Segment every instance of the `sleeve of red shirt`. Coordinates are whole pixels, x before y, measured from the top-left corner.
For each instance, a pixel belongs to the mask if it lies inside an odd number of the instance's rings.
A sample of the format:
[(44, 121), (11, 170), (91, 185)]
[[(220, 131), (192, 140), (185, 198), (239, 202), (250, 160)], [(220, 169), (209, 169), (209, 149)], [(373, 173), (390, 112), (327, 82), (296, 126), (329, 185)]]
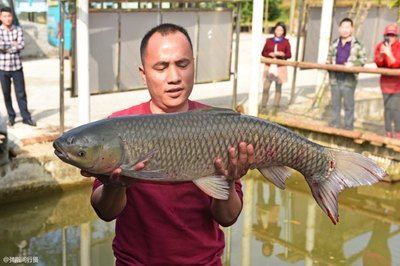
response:
[(395, 61), (392, 63), (388, 62), (388, 67), (391, 68), (400, 68), (400, 43), (398, 42), (397, 42), (395, 47), (396, 48), (392, 49), (392, 52), (395, 58)]
[(269, 39), (267, 39), (264, 46), (262, 53), (262, 56), (267, 57), (269, 57), (269, 53), (273, 52), (273, 48), (274, 49), (272, 45), (270, 43)]
[(290, 59), (292, 55), (291, 54), (291, 48), (289, 40), (286, 40), (285, 51), (284, 50), (285, 54), (285, 59)]
[(392, 47), (392, 51), (395, 58), (395, 60), (393, 63), (389, 62), (389, 61), (386, 55), (383, 55), (383, 57), (380, 53), (380, 50), (383, 43), (382, 42), (378, 44), (375, 50), (374, 56), (375, 58), (375, 62), (378, 67), (398, 68), (400, 68), (400, 46), (398, 45), (396, 45), (394, 49)]
[(380, 43), (376, 46), (374, 54), (374, 60), (377, 66), (380, 67), (384, 67), (385, 65), (385, 61), (384, 57), (380, 55), (380, 51), (382, 43)]

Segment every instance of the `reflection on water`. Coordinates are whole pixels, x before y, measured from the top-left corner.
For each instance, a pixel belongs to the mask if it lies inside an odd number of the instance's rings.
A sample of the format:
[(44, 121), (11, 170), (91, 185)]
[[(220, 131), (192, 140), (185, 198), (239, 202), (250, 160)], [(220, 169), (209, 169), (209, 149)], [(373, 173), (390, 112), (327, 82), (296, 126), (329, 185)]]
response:
[[(363, 187), (346, 191), (340, 194), (340, 223), (335, 226), (316, 204), (302, 178), (297, 176), (289, 178), (287, 190), (283, 191), (270, 184), (253, 171), (251, 177), (244, 180), (245, 198), (245, 207), (238, 222), (227, 231), (229, 238), (226, 251), (226, 265), (395, 265), (400, 263), (400, 184), (394, 185), (383, 183), (377, 184), (372, 187)], [(114, 265), (114, 260), (111, 247), (114, 232), (114, 223), (106, 223), (98, 219), (89, 204), (90, 187), (25, 202), (0, 206), (0, 261), (5, 257), (38, 257), (38, 265)]]
[[(232, 230), (232, 243), (230, 265), (241, 265), (244, 260), (250, 265), (380, 265), (400, 265), (400, 216), (400, 184), (390, 185), (383, 182), (370, 187), (362, 187), (345, 191), (340, 194), (339, 203), (340, 222), (336, 227), (317, 205), (312, 197), (306, 184), (301, 176), (294, 176), (289, 179), (286, 190), (282, 191), (266, 181), (256, 173), (252, 179), (245, 180), (245, 187), (250, 187), (253, 191), (252, 195), (246, 194), (247, 197), (252, 199), (250, 204), (252, 211), (252, 223), (245, 223), (242, 218)], [(243, 250), (238, 242), (246, 240), (241, 238), (242, 234), (250, 225), (252, 232), (251, 247)]]
[(114, 234), (114, 223), (106, 223), (98, 220), (89, 203), (90, 188), (84, 188), (73, 191), (16, 204), (0, 205), (0, 265), (5, 257), (29, 257), (38, 259), (38, 265), (113, 265), (114, 260), (110, 244)]

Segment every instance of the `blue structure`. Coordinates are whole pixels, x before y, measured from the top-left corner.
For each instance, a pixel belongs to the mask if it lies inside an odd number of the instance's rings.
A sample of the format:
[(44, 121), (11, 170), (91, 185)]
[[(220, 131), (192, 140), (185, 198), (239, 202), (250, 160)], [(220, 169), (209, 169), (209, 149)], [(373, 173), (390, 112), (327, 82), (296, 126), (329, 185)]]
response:
[[(54, 5), (48, 7), (47, 14), (47, 25), (48, 41), (52, 46), (59, 47), (59, 39), (58, 39), (60, 20), (60, 10), (58, 4)], [(67, 5), (65, 5), (64, 34), (64, 49), (69, 52), (71, 52), (72, 46), (72, 25), (71, 20), (69, 14), (69, 9)]]

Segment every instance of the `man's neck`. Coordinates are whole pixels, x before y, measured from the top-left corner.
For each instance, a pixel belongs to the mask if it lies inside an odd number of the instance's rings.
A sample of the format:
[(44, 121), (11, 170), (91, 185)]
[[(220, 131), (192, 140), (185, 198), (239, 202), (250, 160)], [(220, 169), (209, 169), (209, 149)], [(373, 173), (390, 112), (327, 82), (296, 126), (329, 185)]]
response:
[(352, 35), (351, 35), (347, 37), (342, 37), (340, 38), (342, 43), (344, 44), (352, 40)]
[(182, 106), (174, 107), (176, 108), (171, 108), (165, 107), (167, 108), (162, 108), (158, 106), (151, 100), (150, 103), (150, 109), (153, 114), (171, 113), (180, 112), (185, 112), (189, 110), (189, 103), (188, 99)]
[(7, 26), (8, 25), (2, 24), (1, 26), (3, 29), (10, 30), (12, 26), (12, 24)]

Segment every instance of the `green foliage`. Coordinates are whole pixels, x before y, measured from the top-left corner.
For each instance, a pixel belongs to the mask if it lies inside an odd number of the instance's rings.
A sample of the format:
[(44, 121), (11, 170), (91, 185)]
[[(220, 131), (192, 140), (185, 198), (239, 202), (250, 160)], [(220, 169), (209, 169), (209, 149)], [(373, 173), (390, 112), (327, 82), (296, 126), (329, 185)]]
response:
[(242, 24), (251, 23), (252, 19), (252, 16), (253, 2), (246, 2), (242, 4), (242, 8), (241, 21)]
[(268, 15), (268, 21), (273, 21), (279, 18), (282, 12), (281, 13), (281, 9), (279, 5), (281, 4), (281, 0), (269, 0)]
[(393, 0), (389, 3), (389, 7), (392, 8), (396, 7), (400, 7), (400, 0)]
[[(279, 18), (283, 14), (282, 10), (280, 6), (282, 0), (267, 0), (269, 1), (268, 5), (268, 21), (273, 21)], [(242, 7), (241, 24), (247, 24), (251, 23), (252, 19), (253, 2), (251, 0), (250, 2), (246, 2), (242, 3)]]

